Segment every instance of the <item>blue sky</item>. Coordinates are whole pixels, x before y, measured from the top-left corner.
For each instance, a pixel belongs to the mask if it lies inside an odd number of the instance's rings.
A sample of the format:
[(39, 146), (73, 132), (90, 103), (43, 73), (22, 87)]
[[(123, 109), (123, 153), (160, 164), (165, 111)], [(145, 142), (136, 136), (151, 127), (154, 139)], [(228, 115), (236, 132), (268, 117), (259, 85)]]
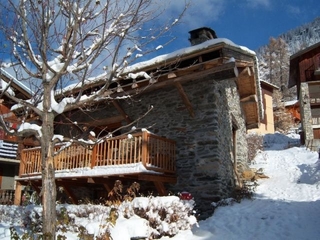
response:
[[(174, 42), (159, 51), (148, 56), (147, 58), (161, 54), (167, 53), (190, 46), (189, 39), (189, 31), (203, 26), (210, 27), (216, 31), (218, 37), (227, 38), (239, 45), (245, 46), (252, 50), (256, 50), (261, 46), (267, 44), (270, 37), (276, 37), (283, 33), (309, 22), (313, 21), (316, 17), (320, 17), (320, 7), (319, 0), (154, 0), (166, 8), (165, 12), (161, 14), (163, 23), (169, 20), (167, 19), (177, 17), (184, 5), (186, 1), (190, 1), (191, 4), (178, 26), (174, 28), (171, 34), (178, 38)], [(161, 39), (155, 44), (162, 44)], [(5, 56), (0, 56), (1, 59)]]
[[(320, 7), (319, 0), (191, 0), (191, 4), (177, 31), (178, 40), (173, 43), (167, 50), (179, 49), (189, 45), (188, 39), (190, 30), (205, 26), (210, 27), (216, 31), (218, 37), (227, 38), (239, 45), (245, 46), (252, 50), (256, 50), (261, 46), (267, 44), (270, 37), (278, 37), (279, 35), (306, 23), (313, 21), (316, 17), (320, 17)], [(184, 3), (184, 0), (162, 0), (165, 2), (172, 2), (168, 7), (168, 14), (175, 14), (181, 7)]]

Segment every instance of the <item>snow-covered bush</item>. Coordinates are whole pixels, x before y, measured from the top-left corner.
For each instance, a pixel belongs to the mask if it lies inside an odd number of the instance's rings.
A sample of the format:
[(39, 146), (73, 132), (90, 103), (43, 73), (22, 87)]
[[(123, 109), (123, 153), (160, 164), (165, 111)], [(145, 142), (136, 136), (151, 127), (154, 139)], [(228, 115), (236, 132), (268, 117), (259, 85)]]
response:
[[(149, 197), (137, 197), (130, 201), (126, 200), (118, 205), (116, 204), (109, 206), (88, 204), (78, 205), (61, 204), (57, 205), (57, 217), (56, 221), (57, 227), (57, 237), (64, 240), (67, 233), (73, 233), (81, 239), (108, 239), (118, 235), (124, 236), (125, 231), (129, 239), (137, 236), (156, 239), (165, 236), (174, 236), (181, 230), (189, 230), (197, 221), (193, 213), (194, 204), (194, 200), (181, 200), (178, 196), (156, 197), (151, 196)], [(21, 236), (25, 239), (31, 239), (35, 236), (40, 236), (42, 229), (42, 207), (39, 205), (28, 205), (21, 207), (13, 206), (10, 215), (12, 217), (12, 211), (19, 213), (15, 219), (8, 220), (10, 214), (0, 207), (0, 212), (4, 214), (0, 219), (5, 219), (10, 222), (14, 222), (13, 226), (19, 223), (19, 228), (11, 227), (11, 237), (17, 236), (13, 239), (22, 239)], [(14, 210), (19, 208), (19, 212)]]
[(125, 202), (120, 206), (119, 211), (124, 217), (129, 218), (135, 215), (148, 220), (149, 224), (152, 229), (152, 234), (155, 236), (173, 236), (177, 234), (181, 230), (187, 230), (191, 228), (197, 221), (193, 213), (194, 204), (194, 200), (182, 200), (176, 196), (156, 197), (150, 196), (152, 197), (137, 197), (132, 200), (132, 202)]

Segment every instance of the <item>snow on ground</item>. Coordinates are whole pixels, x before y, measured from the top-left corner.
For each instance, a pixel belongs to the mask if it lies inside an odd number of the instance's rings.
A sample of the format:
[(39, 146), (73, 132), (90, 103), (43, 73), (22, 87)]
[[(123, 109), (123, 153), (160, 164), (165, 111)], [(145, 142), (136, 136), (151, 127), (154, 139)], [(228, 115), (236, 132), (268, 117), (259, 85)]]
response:
[(230, 240), (235, 239), (239, 240), (252, 239), (267, 240), (274, 239), (307, 240), (320, 239), (320, 163), (318, 157), (318, 153), (309, 151), (304, 147), (294, 147), (280, 150), (281, 147), (288, 147), (288, 141), (295, 142), (287, 137), (279, 134), (265, 136), (266, 144), (269, 147), (264, 151), (259, 153), (255, 159), (255, 163), (252, 167), (257, 169), (262, 168), (264, 173), (270, 178), (258, 180), (258, 186), (253, 200), (246, 200), (234, 205), (225, 207), (219, 207), (211, 218), (204, 221), (200, 222), (200, 229), (210, 231), (213, 237), (205, 239), (225, 239)]
[[(201, 221), (190, 230), (182, 231), (170, 239), (175, 240), (253, 240), (268, 240), (272, 239), (291, 240), (313, 240), (320, 239), (320, 164), (318, 153), (309, 151), (304, 147), (298, 147), (294, 146), (298, 139), (298, 135), (293, 134), (285, 136), (277, 133), (266, 135), (264, 139), (266, 147), (264, 151), (259, 152), (251, 168), (261, 169), (270, 178), (258, 180), (258, 185), (252, 200), (244, 200), (240, 203), (234, 203), (228, 206), (218, 207), (213, 216), (205, 220)], [(135, 230), (141, 234), (148, 232), (146, 221), (134, 215), (130, 220), (119, 218), (116, 225), (111, 231), (113, 240), (129, 240)], [(95, 234), (101, 229), (101, 221), (106, 217), (95, 213), (91, 217), (85, 220), (82, 224)], [(9, 240), (10, 236), (9, 226), (13, 223), (19, 223), (12, 220), (15, 218), (0, 217), (0, 239)], [(16, 210), (15, 206), (7, 207), (0, 206), (1, 213)], [(67, 239), (78, 239), (75, 234), (67, 233)], [(20, 215), (16, 211), (14, 217)], [(169, 237), (162, 237), (162, 239), (169, 239)]]

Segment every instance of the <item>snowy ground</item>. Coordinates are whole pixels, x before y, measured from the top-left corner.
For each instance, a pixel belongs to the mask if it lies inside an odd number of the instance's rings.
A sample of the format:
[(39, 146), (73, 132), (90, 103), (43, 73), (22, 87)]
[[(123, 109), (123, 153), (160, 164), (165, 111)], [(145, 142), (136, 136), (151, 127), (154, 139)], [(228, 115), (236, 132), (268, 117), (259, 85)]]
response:
[[(258, 184), (253, 200), (243, 200), (240, 204), (236, 203), (229, 206), (219, 207), (215, 210), (214, 215), (206, 220), (201, 221), (190, 230), (182, 231), (170, 239), (177, 240), (252, 240), (268, 240), (272, 239), (291, 240), (312, 240), (320, 239), (320, 162), (318, 158), (318, 153), (310, 151), (303, 147), (295, 147), (287, 148), (297, 139), (297, 135), (286, 136), (279, 134), (265, 136), (266, 149), (258, 154), (252, 167), (257, 169), (262, 168), (264, 173), (270, 178), (258, 180)], [(142, 234), (147, 232), (146, 222), (141, 218), (134, 216), (128, 220), (119, 217), (116, 226), (111, 230), (113, 240), (129, 240), (132, 233)], [(14, 213), (15, 207), (8, 207), (0, 206), (1, 214), (11, 212), (13, 213), (13, 218), (0, 216), (0, 239), (9, 240), (10, 236), (9, 225), (20, 225), (19, 221), (13, 219), (20, 214)], [(81, 223), (94, 234), (101, 228), (101, 221), (105, 216), (95, 214)], [(67, 239), (78, 239), (76, 235), (71, 233), (66, 233)], [(158, 200), (158, 204), (164, 204), (162, 200)], [(161, 239), (169, 239), (167, 236)]]

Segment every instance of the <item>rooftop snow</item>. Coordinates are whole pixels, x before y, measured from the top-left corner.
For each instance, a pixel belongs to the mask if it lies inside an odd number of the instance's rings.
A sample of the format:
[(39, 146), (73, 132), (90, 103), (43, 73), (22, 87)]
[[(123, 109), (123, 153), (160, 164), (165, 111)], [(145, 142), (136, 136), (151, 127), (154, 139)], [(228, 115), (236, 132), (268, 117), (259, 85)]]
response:
[(2, 68), (0, 68), (0, 73), (4, 75), (11, 80), (13, 80), (14, 83), (26, 92), (30, 94), (30, 95), (34, 95), (33, 94), (32, 90), (25, 85), (19, 81), (14, 77)]

